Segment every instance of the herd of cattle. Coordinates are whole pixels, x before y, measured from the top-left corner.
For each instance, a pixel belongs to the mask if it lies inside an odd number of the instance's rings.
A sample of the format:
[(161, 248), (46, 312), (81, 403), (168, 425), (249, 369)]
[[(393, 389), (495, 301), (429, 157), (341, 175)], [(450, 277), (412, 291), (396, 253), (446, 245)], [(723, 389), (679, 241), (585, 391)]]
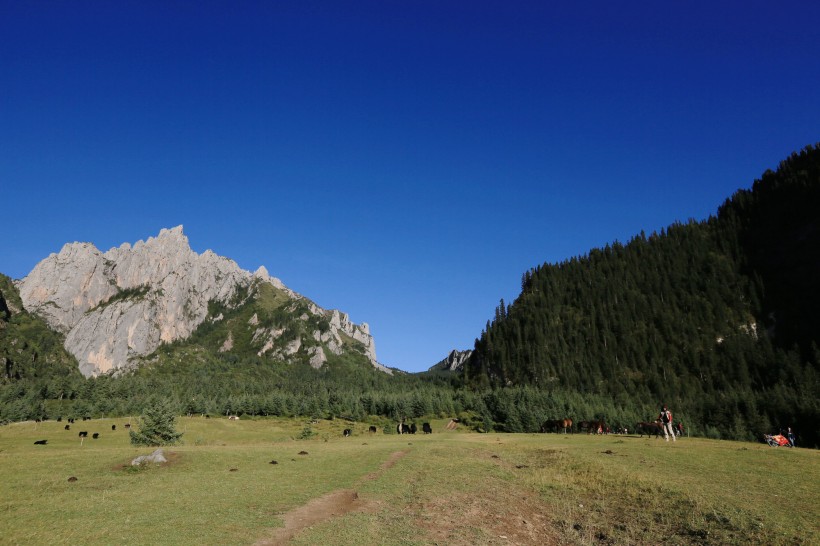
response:
[[(591, 421), (582, 421), (576, 424), (578, 432), (586, 432), (589, 434), (608, 434), (612, 433), (621, 434), (629, 434), (628, 427), (616, 426), (613, 428), (609, 426), (602, 420), (593, 420)], [(569, 418), (561, 419), (547, 420), (541, 425), (540, 430), (542, 433), (551, 432), (557, 432), (570, 433), (574, 432), (573, 428), (574, 422)], [(653, 422), (638, 422), (632, 433), (637, 433), (642, 437), (643, 435), (659, 437), (663, 435), (662, 425), (660, 419)]]
[[(75, 424), (75, 418), (68, 418), (67, 420), (69, 424), (64, 425), (64, 430), (69, 431), (71, 424)], [(88, 431), (80, 431), (78, 435), (79, 438), (83, 439), (88, 437)], [(33, 443), (36, 445), (46, 445), (48, 440), (38, 440)], [(92, 435), (92, 439), (99, 439), (101, 433), (95, 432)], [(127, 423), (123, 426), (127, 429), (130, 429), (131, 425), (130, 423)], [(112, 431), (116, 431), (116, 425), (112, 423), (111, 428)], [(91, 417), (83, 417), (81, 421), (91, 420)], [(61, 416), (55, 420), (59, 422), (63, 421)], [(40, 422), (41, 420), (37, 418), (36, 422)]]
[[(629, 434), (628, 427), (617, 426), (613, 429), (602, 420), (593, 420), (591, 421), (581, 421), (577, 423), (577, 431), (592, 434)], [(540, 427), (541, 433), (553, 432), (574, 433), (575, 422), (570, 418), (546, 420)], [(638, 422), (632, 432), (636, 434), (659, 437), (663, 435), (662, 425), (660, 419), (653, 422)], [(397, 434), (416, 434), (418, 428), (415, 423), (407, 424), (402, 422), (397, 424), (396, 430)], [(422, 424), (422, 432), (428, 435), (432, 433), (431, 425), (426, 422)], [(75, 422), (75, 418), (69, 418), (63, 430), (70, 430), (70, 425)], [(352, 435), (352, 429), (348, 428), (343, 430), (343, 436), (348, 437)], [(372, 434), (378, 431), (376, 425), (370, 425), (368, 431)], [(88, 431), (79, 431), (79, 438), (88, 438)], [(48, 440), (37, 440), (34, 445), (46, 445)], [(91, 439), (99, 439), (99, 433), (94, 432)], [(130, 423), (126, 423), (124, 428), (128, 429), (131, 427)], [(116, 425), (111, 425), (111, 430), (116, 432)], [(92, 419), (89, 417), (83, 417), (83, 421)], [(62, 417), (58, 417), (57, 422), (62, 421)], [(230, 419), (238, 419), (238, 417), (231, 416)]]
[[(402, 422), (397, 424), (396, 431), (397, 434), (415, 434), (418, 432), (418, 428), (415, 423), (407, 424)], [(430, 424), (426, 422), (422, 424), (422, 432), (425, 434), (430, 434), (433, 432)], [(374, 425), (370, 425), (368, 429), (368, 433), (374, 434), (378, 432), (378, 428)], [(348, 428), (343, 430), (343, 436), (348, 437), (352, 435), (353, 430)]]

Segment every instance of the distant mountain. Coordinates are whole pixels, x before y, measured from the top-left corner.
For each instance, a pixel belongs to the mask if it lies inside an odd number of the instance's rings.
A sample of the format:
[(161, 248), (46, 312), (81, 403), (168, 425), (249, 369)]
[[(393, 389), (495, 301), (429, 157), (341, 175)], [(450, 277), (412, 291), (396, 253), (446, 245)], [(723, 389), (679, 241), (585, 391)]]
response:
[(783, 161), (776, 172), (768, 171), (747, 190), (740, 190), (719, 208), (717, 216), (701, 222), (677, 223), (658, 233), (638, 235), (626, 244), (616, 243), (558, 264), (544, 264), (523, 273), (521, 294), (510, 304), (501, 301), (464, 366), (464, 379), (473, 386), (531, 385), (539, 388), (602, 395), (632, 405), (636, 399), (655, 404), (666, 402), (707, 425), (759, 432), (793, 424), (817, 440), (820, 391), (820, 182), (820, 147), (809, 147)]
[(308, 299), (292, 291), (262, 268), (253, 273), (242, 270), (236, 263), (209, 250), (200, 255), (190, 249), (182, 225), (131, 245), (127, 243), (103, 253), (89, 243), (71, 243), (42, 261), (24, 279), (16, 282), (22, 307), (27, 311), (42, 318), (55, 330), (65, 336), (65, 349), (77, 359), (82, 374), (91, 376), (134, 367), (162, 345), (189, 339), (199, 328), (207, 326), (210, 331), (236, 309), (254, 309), (244, 324), (232, 323), (230, 328), (221, 329), (223, 338), (214, 350), (224, 353), (236, 352), (278, 362), (303, 362), (318, 369), (330, 356), (352, 351), (363, 356), (373, 367), (391, 373), (376, 361), (375, 345), (367, 324), (353, 324), (344, 312), (324, 310)]
[(444, 371), (459, 372), (463, 370), (464, 363), (469, 359), (473, 351), (471, 350), (460, 351), (455, 349), (450, 352), (446, 358), (430, 367), (428, 371)]

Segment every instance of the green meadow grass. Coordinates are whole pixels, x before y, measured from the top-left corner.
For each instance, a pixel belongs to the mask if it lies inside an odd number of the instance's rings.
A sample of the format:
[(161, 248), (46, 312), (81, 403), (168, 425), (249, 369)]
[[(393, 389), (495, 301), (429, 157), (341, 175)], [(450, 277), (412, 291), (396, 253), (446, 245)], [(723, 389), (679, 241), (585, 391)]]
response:
[[(226, 420), (181, 417), (176, 425), (184, 433), (183, 444), (165, 449), (169, 464), (130, 467), (131, 459), (152, 449), (131, 447), (123, 418), (77, 422), (66, 432), (62, 422), (20, 423), (0, 427), (0, 544), (255, 544), (283, 525), (283, 514), (327, 493), (344, 488), (358, 491), (357, 510), (316, 524), (298, 533), (293, 544), (816, 544), (820, 541), (818, 499), (818, 451), (770, 447), (766, 445), (685, 438), (673, 444), (654, 439), (616, 436), (444, 433), (444, 421), (432, 421), (435, 434), (414, 436), (366, 432), (368, 425), (337, 420), (311, 424), (312, 439), (299, 440), (307, 422), (297, 419)], [(77, 438), (79, 430), (101, 433), (99, 440)], [(381, 467), (397, 451), (405, 453), (388, 468)], [(353, 428), (354, 436), (342, 438), (343, 428)], [(48, 439), (48, 445), (32, 445), (37, 439)]]

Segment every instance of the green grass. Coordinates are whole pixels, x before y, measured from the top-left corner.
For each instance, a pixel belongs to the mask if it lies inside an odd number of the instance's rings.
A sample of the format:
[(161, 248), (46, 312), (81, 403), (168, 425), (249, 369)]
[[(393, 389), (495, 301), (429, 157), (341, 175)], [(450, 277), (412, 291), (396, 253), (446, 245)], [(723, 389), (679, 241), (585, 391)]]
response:
[[(670, 445), (662, 440), (615, 436), (443, 433), (445, 421), (431, 421), (436, 434), (412, 436), (366, 432), (368, 425), (339, 419), (311, 424), (313, 440), (296, 440), (307, 423), (299, 419), (267, 419), (232, 421), (222, 418), (183, 417), (178, 420), (184, 443), (165, 450), (172, 453), (170, 464), (133, 468), (129, 461), (152, 450), (130, 446), (123, 418), (76, 422), (71, 431), (63, 431), (64, 422), (21, 423), (0, 427), (0, 544), (252, 544), (272, 535), (287, 511), (340, 488), (357, 490), (359, 510), (312, 526), (293, 537), (293, 544), (594, 544), (802, 544), (819, 543), (818, 451), (689, 438)], [(406, 453), (389, 468), (379, 469), (397, 450)], [(101, 433), (99, 440), (77, 438), (78, 430)], [(354, 428), (352, 438), (342, 438), (343, 428)], [(37, 439), (48, 439), (48, 446), (32, 445)]]

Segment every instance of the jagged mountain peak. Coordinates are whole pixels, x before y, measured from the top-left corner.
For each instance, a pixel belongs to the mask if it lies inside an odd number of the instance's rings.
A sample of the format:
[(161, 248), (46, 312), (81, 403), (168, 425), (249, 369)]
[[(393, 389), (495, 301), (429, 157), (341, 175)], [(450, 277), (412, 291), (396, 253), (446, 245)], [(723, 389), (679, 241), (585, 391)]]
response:
[[(36, 265), (30, 274), (17, 283), (25, 309), (40, 315), (53, 327), (66, 335), (66, 349), (80, 361), (80, 370), (88, 376), (127, 367), (138, 357), (149, 354), (161, 344), (189, 337), (208, 315), (208, 304), (212, 301), (229, 306), (237, 306), (257, 282), (272, 285), (292, 301), (306, 299), (292, 291), (261, 267), (254, 273), (243, 270), (233, 261), (208, 250), (200, 254), (192, 251), (181, 226), (161, 230), (158, 236), (131, 244), (126, 243), (102, 253), (91, 243), (71, 243), (64, 245), (59, 254), (53, 254)], [(344, 344), (339, 332), (363, 344), (366, 358), (378, 369), (373, 340), (366, 324), (356, 325), (339, 318), (338, 312), (325, 311), (307, 299), (309, 314), (326, 316), (331, 325), (328, 332), (309, 335), (316, 338), (313, 342), (293, 344), (289, 351), (270, 353), (285, 360), (304, 346), (312, 350), (310, 364), (319, 367), (326, 360), (322, 343), (331, 352), (340, 352)], [(258, 328), (255, 336), (261, 340), (273, 335)], [(275, 349), (273, 341), (260, 350), (260, 356)]]

